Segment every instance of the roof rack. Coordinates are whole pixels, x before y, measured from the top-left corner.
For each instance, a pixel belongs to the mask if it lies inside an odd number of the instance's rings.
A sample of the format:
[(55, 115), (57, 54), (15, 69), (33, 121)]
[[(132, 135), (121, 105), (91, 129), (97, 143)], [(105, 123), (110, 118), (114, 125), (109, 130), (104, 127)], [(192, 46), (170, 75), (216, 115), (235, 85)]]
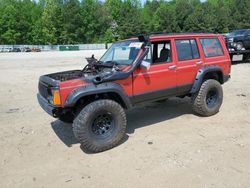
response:
[(170, 32), (150, 32), (152, 33), (148, 33), (148, 35), (176, 35), (191, 34), (212, 34), (214, 33), (208, 32), (182, 32), (178, 33)]
[(161, 31), (157, 32), (143, 33), (132, 35), (130, 35), (129, 38), (138, 38), (140, 36), (150, 36), (155, 35), (153, 36), (158, 35), (176, 35), (191, 34), (213, 34), (215, 33), (207, 32), (179, 32), (181, 33), (173, 32), (166, 32)]

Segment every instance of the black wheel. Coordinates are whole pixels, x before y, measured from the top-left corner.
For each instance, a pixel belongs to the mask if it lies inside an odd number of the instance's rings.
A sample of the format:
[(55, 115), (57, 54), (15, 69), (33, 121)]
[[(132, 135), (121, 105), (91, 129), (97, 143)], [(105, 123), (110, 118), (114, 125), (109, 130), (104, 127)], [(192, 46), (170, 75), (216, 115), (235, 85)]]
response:
[(223, 91), (221, 85), (218, 81), (211, 79), (204, 81), (203, 83), (200, 88), (200, 89), (197, 93), (193, 95), (191, 99), (192, 101), (192, 107), (195, 112), (202, 116), (210, 116), (215, 114), (218, 113), (222, 103), (223, 99)]
[(73, 123), (74, 117), (72, 114), (68, 113), (64, 114), (63, 113), (60, 117), (59, 115), (59, 120), (66, 123)]
[(114, 101), (110, 100), (99, 100), (89, 104), (85, 107), (82, 110), (75, 119), (73, 123), (73, 130), (75, 137), (79, 140), (85, 150), (92, 152), (99, 152), (110, 149), (118, 145), (124, 136), (126, 128), (126, 115), (123, 108), (119, 104)]

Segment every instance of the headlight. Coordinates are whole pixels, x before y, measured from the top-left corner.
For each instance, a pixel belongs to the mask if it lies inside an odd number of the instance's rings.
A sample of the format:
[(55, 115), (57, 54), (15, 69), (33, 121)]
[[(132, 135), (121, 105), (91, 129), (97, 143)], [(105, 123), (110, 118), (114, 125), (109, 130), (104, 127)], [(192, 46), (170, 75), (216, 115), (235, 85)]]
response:
[(60, 94), (59, 90), (52, 90), (53, 98), (53, 104), (56, 105), (61, 105), (61, 101)]
[(234, 40), (234, 38), (228, 38), (228, 42), (233, 42)]

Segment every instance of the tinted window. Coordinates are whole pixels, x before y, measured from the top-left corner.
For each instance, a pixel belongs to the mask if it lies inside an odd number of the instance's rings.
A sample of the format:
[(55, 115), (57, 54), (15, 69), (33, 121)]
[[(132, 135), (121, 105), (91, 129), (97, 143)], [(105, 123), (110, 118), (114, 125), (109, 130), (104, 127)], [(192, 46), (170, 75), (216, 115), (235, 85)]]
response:
[(196, 59), (200, 57), (199, 54), (196, 42), (195, 40), (190, 40), (191, 48), (192, 48), (193, 58)]
[(199, 54), (199, 53), (196, 42), (194, 39), (190, 39), (192, 40), (176, 40), (175, 42), (177, 50), (178, 56), (178, 60), (182, 61), (183, 60), (187, 60), (196, 59), (200, 57)]
[(208, 57), (221, 56), (223, 55), (223, 51), (220, 43), (218, 39), (216, 38), (203, 38), (205, 39), (200, 39), (200, 40), (205, 56)]

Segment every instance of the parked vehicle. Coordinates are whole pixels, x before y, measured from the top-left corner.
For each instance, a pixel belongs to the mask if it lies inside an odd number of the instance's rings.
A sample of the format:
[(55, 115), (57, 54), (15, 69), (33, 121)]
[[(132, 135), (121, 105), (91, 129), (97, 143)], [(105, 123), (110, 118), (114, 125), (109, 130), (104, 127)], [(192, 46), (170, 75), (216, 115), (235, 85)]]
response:
[(32, 48), (31, 51), (34, 52), (41, 52), (41, 49), (39, 48)]
[(19, 48), (14, 48), (10, 51), (13, 52), (21, 52), (21, 49)]
[(239, 30), (236, 30), (230, 33), (229, 34), (227, 37), (227, 44), (229, 49), (233, 49), (235, 51), (246, 50), (250, 50), (250, 29), (243, 29)]
[(1, 52), (11, 52), (13, 49), (9, 47), (5, 48), (7, 47), (5, 47), (1, 49)]
[(192, 103), (192, 107), (195, 113), (201, 116), (211, 116), (219, 112), (223, 98), (223, 93), (222, 86), (230, 77), (231, 61), (225, 43), (224, 39), (221, 35), (213, 34), (162, 34), (158, 35), (153, 35), (147, 38), (143, 36), (114, 43), (98, 61), (94, 57), (88, 58), (88, 65), (82, 70), (74, 70), (50, 74), (41, 76), (39, 80), (39, 92), (37, 96), (41, 107), (50, 115), (64, 122), (73, 122), (73, 132), (84, 148), (92, 152), (100, 152), (111, 148), (119, 144), (125, 134), (127, 124), (125, 110), (128, 110), (140, 104), (144, 104), (149, 102), (162, 100), (173, 96), (186, 97), (190, 97)]
[(28, 47), (26, 47), (22, 50), (25, 52), (31, 52), (32, 50)]

